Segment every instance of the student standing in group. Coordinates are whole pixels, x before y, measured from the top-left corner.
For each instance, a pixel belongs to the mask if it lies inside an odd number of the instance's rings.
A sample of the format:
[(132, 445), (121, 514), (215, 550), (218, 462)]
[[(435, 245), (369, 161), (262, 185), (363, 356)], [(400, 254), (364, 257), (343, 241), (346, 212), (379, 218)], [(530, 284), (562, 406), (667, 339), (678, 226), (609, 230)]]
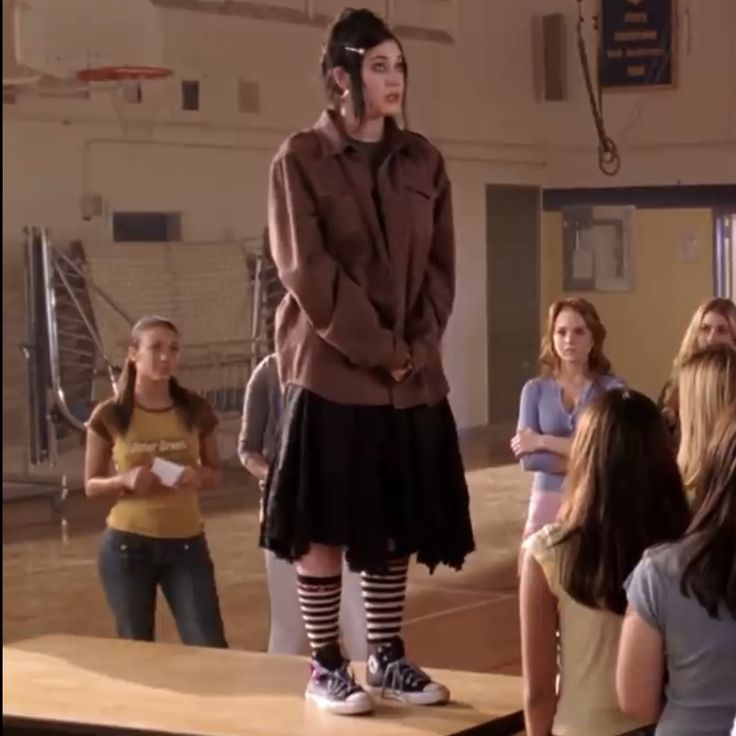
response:
[[(246, 387), (238, 452), (242, 464), (258, 481), (262, 493), (277, 445), (281, 416), (282, 395), (275, 354), (271, 353), (256, 367)], [(293, 565), (276, 557), (273, 552), (266, 550), (265, 555), (270, 604), (270, 627), (268, 652), (274, 654), (304, 654), (308, 649), (308, 642), (299, 604), (296, 572)], [(359, 575), (343, 569), (343, 592), (340, 611), (340, 626), (348, 656), (355, 660), (366, 660), (365, 615)]]
[(680, 434), (679, 374), (683, 365), (697, 350), (714, 345), (725, 344), (736, 346), (736, 304), (728, 298), (717, 297), (708, 300), (701, 304), (695, 312), (686, 330), (673, 364), (671, 376), (665, 385), (659, 398), (659, 404), (672, 436), (676, 449), (679, 445)]
[(567, 470), (573, 434), (581, 411), (596, 397), (612, 387), (621, 386), (621, 381), (612, 374), (610, 362), (604, 352), (606, 331), (594, 306), (584, 299), (568, 298), (552, 304), (549, 310), (546, 332), (542, 341), (540, 360), (540, 376), (527, 382), (522, 389), (517, 432), (510, 444), (523, 469), (534, 474), (527, 518), (523, 534), (524, 539), (555, 519), (560, 503), (562, 487)]
[(696, 352), (684, 362), (680, 370), (678, 382), (679, 396), (679, 423), (681, 435), (677, 457), (685, 485), (692, 501), (697, 505), (696, 490), (698, 486), (704, 457), (717, 420), (725, 409), (736, 403), (736, 347), (721, 343)]
[(526, 726), (527, 736), (613, 736), (648, 733), (655, 717), (626, 715), (618, 706), (615, 679), (618, 644), (626, 603), (623, 584), (649, 546), (681, 537), (688, 523), (689, 511), (667, 432), (656, 405), (649, 398), (633, 391), (614, 389), (597, 398), (582, 414), (572, 448), (565, 497), (559, 520), (546, 526), (526, 540), (520, 588), (520, 607)]
[(726, 736), (736, 722), (736, 403), (732, 403), (723, 411), (710, 436), (698, 480), (698, 496), (702, 500), (683, 540), (657, 547), (647, 552), (627, 582), (629, 606), (623, 627), (618, 660), (617, 687), (621, 707), (634, 717), (658, 722), (656, 736)]
[[(181, 641), (190, 645), (226, 647), (213, 566), (206, 539), (199, 504), (199, 493), (218, 486), (221, 476), (215, 428), (218, 420), (207, 401), (182, 387), (174, 378), (181, 349), (179, 331), (170, 320), (152, 315), (141, 319), (133, 328), (126, 362), (117, 386), (117, 396), (98, 405), (87, 424), (85, 471), (85, 488), (87, 497), (113, 499), (98, 558), (101, 580), (121, 638), (153, 641), (157, 591), (160, 587), (173, 614)], [(177, 478), (164, 481), (154, 472), (156, 459), (174, 463), (182, 468)]]

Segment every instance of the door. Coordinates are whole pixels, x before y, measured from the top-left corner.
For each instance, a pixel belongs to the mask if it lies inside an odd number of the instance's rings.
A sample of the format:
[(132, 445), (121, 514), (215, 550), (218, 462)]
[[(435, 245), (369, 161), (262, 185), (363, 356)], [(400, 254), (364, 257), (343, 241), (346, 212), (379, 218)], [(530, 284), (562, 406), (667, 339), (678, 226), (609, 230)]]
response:
[(517, 419), (520, 391), (525, 381), (536, 374), (540, 335), (540, 282), (539, 269), (540, 189), (536, 187), (496, 185), (488, 185), (486, 189), (487, 249), (488, 370), (489, 424), (505, 428), (514, 425)]
[(716, 295), (729, 298), (736, 301), (736, 212), (715, 211), (715, 267)]

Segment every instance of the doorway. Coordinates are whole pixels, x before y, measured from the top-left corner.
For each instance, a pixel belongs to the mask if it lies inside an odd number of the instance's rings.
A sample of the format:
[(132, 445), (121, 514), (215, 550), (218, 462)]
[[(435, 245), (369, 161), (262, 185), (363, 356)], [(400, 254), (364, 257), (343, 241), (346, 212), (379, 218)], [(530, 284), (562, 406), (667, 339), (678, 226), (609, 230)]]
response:
[(488, 416), (490, 425), (506, 429), (516, 424), (520, 391), (525, 381), (536, 374), (540, 335), (540, 275), (539, 256), (541, 191), (539, 187), (496, 185), (486, 185), (487, 252), (488, 372)]

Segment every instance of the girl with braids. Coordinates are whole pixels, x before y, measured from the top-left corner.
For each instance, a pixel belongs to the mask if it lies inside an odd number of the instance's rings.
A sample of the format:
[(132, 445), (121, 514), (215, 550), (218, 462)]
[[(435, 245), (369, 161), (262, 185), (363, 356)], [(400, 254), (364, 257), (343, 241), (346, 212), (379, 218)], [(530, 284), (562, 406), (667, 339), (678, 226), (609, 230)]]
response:
[[(99, 572), (121, 638), (153, 641), (157, 590), (159, 585), (173, 613), (181, 641), (190, 645), (226, 647), (213, 567), (203, 529), (198, 499), (198, 492), (215, 487), (220, 482), (219, 456), (214, 429), (218, 421), (207, 401), (181, 387), (174, 377), (180, 350), (179, 332), (173, 323), (163, 317), (143, 317), (133, 328), (126, 363), (118, 383), (118, 396), (97, 406), (88, 423), (85, 465), (85, 489), (88, 497), (114, 498), (99, 552)], [(166, 485), (151, 467), (156, 457), (185, 467), (172, 485)]]
[(355, 680), (338, 642), (342, 551), (352, 570), (361, 572), (367, 624), (367, 685), (380, 693), (416, 705), (447, 703), (450, 692), (406, 658), (400, 635), (410, 556), (433, 570), (440, 563), (459, 569), (474, 546), (465, 478), (439, 346), (452, 309), (455, 288), (454, 249), (450, 185), (440, 153), (427, 140), (399, 126), (404, 110), (407, 70), (401, 44), (384, 22), (370, 11), (348, 9), (340, 15), (330, 29), (321, 67), (330, 105), (313, 128), (288, 138), (272, 162), (269, 198), (269, 222), (272, 253), (287, 293), (277, 313), (276, 351), (284, 398), (282, 429), (265, 490), (262, 545), (296, 565), (300, 605), (312, 652), (311, 673), (304, 697), (331, 713), (354, 714), (372, 711), (373, 699)]

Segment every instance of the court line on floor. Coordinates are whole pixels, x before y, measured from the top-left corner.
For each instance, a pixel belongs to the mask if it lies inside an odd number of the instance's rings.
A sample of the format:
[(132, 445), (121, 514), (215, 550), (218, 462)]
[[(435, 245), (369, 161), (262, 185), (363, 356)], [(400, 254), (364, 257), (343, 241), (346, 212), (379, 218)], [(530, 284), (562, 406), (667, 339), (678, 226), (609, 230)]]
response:
[(446, 609), (423, 615), (412, 618), (405, 618), (403, 625), (405, 626), (438, 618), (448, 615), (465, 612), (476, 608), (480, 608), (484, 606), (496, 604), (507, 600), (517, 598), (516, 594), (504, 594), (493, 598), (464, 605)]

